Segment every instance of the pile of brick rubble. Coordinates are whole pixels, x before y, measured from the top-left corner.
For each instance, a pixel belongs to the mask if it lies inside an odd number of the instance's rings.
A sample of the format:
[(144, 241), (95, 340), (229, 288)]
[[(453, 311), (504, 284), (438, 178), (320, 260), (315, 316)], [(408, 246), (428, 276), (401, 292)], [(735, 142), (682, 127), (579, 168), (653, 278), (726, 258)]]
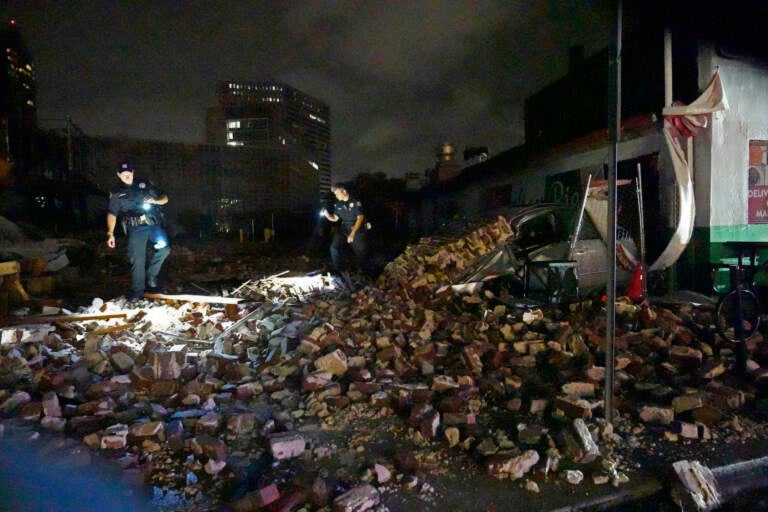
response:
[[(390, 262), (376, 283), (351, 292), (329, 275), (307, 288), (277, 277), (246, 282), (235, 292), (236, 303), (100, 300), (72, 315), (94, 319), (70, 321), (65, 317), (46, 323), (30, 317), (0, 329), (0, 408), (3, 418), (79, 439), (93, 450), (118, 458), (156, 488), (176, 493), (193, 503), (204, 496), (233, 510), (374, 510), (388, 494), (414, 489), (426, 503), (437, 498), (424, 471), (449, 473), (457, 468), (511, 481), (534, 493), (549, 482), (622, 485), (634, 463), (621, 454), (643, 442), (704, 443), (714, 440), (733, 442), (762, 435), (761, 427), (744, 413), (745, 406), (761, 403), (768, 355), (759, 333), (748, 341), (750, 378), (735, 380), (729, 371), (734, 348), (713, 332), (709, 310), (688, 305), (677, 309), (621, 301), (616, 342), (616, 422), (603, 421), (605, 319), (599, 301), (586, 301), (565, 306), (522, 309), (507, 305), (489, 290), (461, 296), (434, 293), (443, 285), (450, 284), (472, 261), (514, 235), (502, 217), (456, 240), (424, 239)], [(381, 431), (397, 440), (398, 448), (382, 456), (370, 448)], [(342, 469), (327, 470), (340, 459)]]

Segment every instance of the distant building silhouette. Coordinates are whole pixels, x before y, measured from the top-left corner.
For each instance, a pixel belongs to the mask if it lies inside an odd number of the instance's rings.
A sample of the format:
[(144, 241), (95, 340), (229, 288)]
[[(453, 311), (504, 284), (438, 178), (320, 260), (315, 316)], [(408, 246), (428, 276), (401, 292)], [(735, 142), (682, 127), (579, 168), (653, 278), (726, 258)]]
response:
[(331, 138), (330, 109), (325, 103), (283, 83), (271, 81), (260, 82), (242, 81), (223, 81), (218, 84), (218, 106), (209, 110), (206, 122), (206, 141), (210, 144), (225, 144), (229, 146), (245, 146), (288, 149), (298, 158), (304, 158), (317, 172), (318, 198), (325, 197), (331, 186)]
[(7, 161), (21, 162), (29, 150), (33, 133), (37, 126), (36, 83), (35, 65), (14, 20), (0, 26), (0, 48), (4, 49), (5, 58), (0, 61), (0, 156)]

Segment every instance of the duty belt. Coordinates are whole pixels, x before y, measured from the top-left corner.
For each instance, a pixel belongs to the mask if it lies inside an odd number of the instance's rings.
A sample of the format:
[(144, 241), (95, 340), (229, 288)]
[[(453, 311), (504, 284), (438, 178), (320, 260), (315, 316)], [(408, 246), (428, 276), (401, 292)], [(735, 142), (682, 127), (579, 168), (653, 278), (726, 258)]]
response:
[(125, 217), (124, 222), (127, 227), (133, 227), (143, 225), (152, 225), (155, 223), (145, 215), (133, 217)]

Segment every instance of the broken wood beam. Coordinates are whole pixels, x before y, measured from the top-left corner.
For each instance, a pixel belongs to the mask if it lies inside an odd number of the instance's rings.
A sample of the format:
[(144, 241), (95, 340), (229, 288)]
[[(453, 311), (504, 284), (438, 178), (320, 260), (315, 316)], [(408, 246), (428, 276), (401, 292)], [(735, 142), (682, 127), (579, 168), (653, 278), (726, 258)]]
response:
[(114, 314), (92, 315), (44, 315), (30, 316), (18, 318), (14, 318), (9, 320), (3, 321), (4, 325), (39, 324), (41, 323), (64, 322), (77, 322), (97, 320), (106, 320), (116, 318), (127, 318), (127, 314), (123, 313), (112, 313)]
[(0, 263), (0, 276), (2, 276), (14, 274), (18, 274), (20, 271), (20, 265), (18, 261), (5, 261)]
[(186, 302), (211, 303), (228, 304), (239, 304), (243, 299), (239, 298), (215, 296), (183, 294), (174, 295), (154, 293), (145, 293), (144, 297), (149, 299), (160, 300)]
[(17, 261), (6, 261), (4, 262), (0, 262), (0, 289), (16, 294), (18, 298), (22, 302), (26, 302), (30, 300), (29, 295), (23, 287), (20, 278), (21, 264)]
[(137, 323), (132, 323), (128, 322), (130, 323), (126, 323), (113, 326), (109, 326), (97, 329), (93, 331), (94, 334), (99, 335), (107, 334), (133, 328)]
[(176, 341), (186, 344), (191, 344), (212, 345), (215, 343), (211, 340), (205, 340), (185, 337), (180, 335), (165, 331), (157, 331), (158, 334), (165, 336), (172, 337)]

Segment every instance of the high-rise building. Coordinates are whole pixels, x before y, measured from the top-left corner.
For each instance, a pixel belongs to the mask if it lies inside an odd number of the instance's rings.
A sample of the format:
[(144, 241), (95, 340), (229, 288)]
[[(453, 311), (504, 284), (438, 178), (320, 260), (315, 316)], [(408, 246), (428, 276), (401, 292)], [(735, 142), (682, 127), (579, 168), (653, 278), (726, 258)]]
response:
[(0, 43), (4, 56), (0, 61), (0, 155), (6, 159), (18, 161), (23, 159), (26, 148), (31, 140), (31, 134), (37, 127), (36, 81), (34, 64), (14, 20), (0, 26)]
[(207, 142), (211, 144), (223, 144), (234, 146), (280, 147), (289, 149), (291, 153), (305, 160), (317, 173), (319, 198), (324, 198), (330, 189), (331, 169), (331, 143), (330, 109), (325, 103), (285, 84), (273, 81), (261, 82), (223, 81), (218, 84), (219, 106), (209, 110), (207, 121)]

